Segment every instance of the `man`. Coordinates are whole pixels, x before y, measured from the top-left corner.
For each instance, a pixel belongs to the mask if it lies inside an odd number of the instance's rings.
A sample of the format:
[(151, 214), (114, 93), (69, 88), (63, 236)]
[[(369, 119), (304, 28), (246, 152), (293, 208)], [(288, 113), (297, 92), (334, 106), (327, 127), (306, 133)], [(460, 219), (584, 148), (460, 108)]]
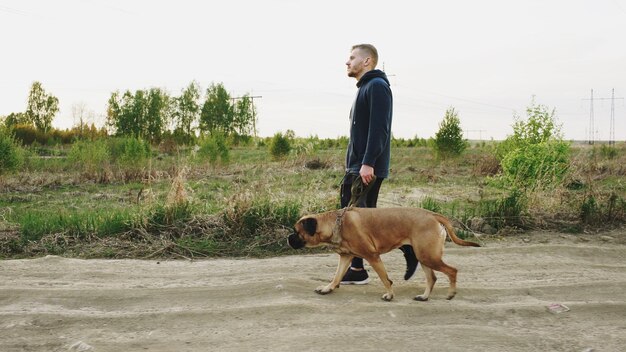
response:
[[(346, 156), (346, 172), (341, 185), (341, 208), (348, 206), (352, 196), (351, 192), (352, 184), (360, 178), (362, 182), (367, 188), (367, 193), (361, 196), (354, 206), (375, 208), (382, 181), (389, 176), (392, 111), (393, 100), (389, 82), (386, 75), (383, 71), (376, 69), (378, 58), (377, 49), (371, 44), (359, 44), (352, 47), (350, 57), (346, 63), (348, 76), (357, 79), (358, 92), (350, 113), (350, 139)], [(362, 258), (354, 258), (350, 268), (341, 281), (342, 284), (367, 284), (370, 280), (364, 267)], [(406, 245), (401, 248), (407, 261), (407, 271), (405, 275), (405, 280), (411, 277), (417, 265), (417, 260), (411, 246)]]

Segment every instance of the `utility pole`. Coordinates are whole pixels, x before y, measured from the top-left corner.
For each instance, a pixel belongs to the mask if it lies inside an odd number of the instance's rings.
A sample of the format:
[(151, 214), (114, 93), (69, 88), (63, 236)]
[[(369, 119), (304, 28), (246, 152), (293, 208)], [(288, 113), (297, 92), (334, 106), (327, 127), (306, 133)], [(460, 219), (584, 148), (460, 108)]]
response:
[[(614, 103), (615, 99), (622, 100), (625, 98), (621, 97), (616, 98), (614, 94), (614, 89), (613, 87), (611, 98), (594, 98), (593, 89), (591, 89), (590, 106), (590, 114), (589, 131), (589, 135), (588, 144), (593, 145), (595, 140), (595, 135), (596, 133), (594, 123), (594, 100), (601, 100), (599, 101), (607, 100), (611, 100), (610, 128), (609, 139), (608, 143), (611, 145), (615, 144), (615, 126), (614, 128), (615, 120)], [(587, 100), (586, 98), (582, 100)]]
[(382, 71), (386, 73), (387, 77), (392, 77), (397, 75), (394, 74), (387, 74), (385, 70), (385, 64), (383, 61), (382, 70)]
[(614, 93), (614, 88), (612, 89), (611, 104), (611, 111), (610, 124), (610, 128), (609, 145), (614, 145), (615, 143), (614, 119), (614, 102), (615, 98)]
[(595, 131), (594, 130), (594, 120), (593, 101), (593, 89), (591, 89), (590, 108), (590, 121), (589, 138), (588, 143), (593, 146), (595, 140), (594, 135)]

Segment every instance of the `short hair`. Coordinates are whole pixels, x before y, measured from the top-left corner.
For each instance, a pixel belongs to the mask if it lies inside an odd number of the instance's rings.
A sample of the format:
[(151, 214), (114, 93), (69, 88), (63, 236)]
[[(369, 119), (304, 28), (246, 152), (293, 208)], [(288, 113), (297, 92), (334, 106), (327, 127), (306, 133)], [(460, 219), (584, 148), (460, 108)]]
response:
[(378, 61), (378, 54), (377, 50), (373, 45), (369, 44), (358, 44), (352, 46), (352, 50), (359, 49), (365, 51), (372, 59), (374, 69), (377, 65)]

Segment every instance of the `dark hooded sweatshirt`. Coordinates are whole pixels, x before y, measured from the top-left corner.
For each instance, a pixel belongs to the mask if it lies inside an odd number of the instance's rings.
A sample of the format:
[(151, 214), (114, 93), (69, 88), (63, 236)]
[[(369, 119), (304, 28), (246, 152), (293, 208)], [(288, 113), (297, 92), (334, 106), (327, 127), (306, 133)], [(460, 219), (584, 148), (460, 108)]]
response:
[(362, 164), (372, 166), (377, 177), (385, 178), (389, 176), (390, 154), (390, 144), (393, 100), (389, 82), (385, 73), (380, 70), (372, 70), (365, 73), (357, 83), (358, 92), (350, 114), (350, 138), (346, 158), (346, 172), (353, 174), (358, 174)]

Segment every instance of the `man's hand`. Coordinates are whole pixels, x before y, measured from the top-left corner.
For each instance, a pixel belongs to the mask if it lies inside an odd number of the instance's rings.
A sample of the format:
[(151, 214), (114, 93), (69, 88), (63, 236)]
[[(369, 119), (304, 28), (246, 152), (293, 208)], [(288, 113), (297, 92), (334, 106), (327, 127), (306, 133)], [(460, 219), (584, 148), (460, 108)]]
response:
[(374, 174), (374, 170), (371, 166), (363, 164), (361, 167), (359, 174), (363, 182), (366, 186), (372, 181)]

